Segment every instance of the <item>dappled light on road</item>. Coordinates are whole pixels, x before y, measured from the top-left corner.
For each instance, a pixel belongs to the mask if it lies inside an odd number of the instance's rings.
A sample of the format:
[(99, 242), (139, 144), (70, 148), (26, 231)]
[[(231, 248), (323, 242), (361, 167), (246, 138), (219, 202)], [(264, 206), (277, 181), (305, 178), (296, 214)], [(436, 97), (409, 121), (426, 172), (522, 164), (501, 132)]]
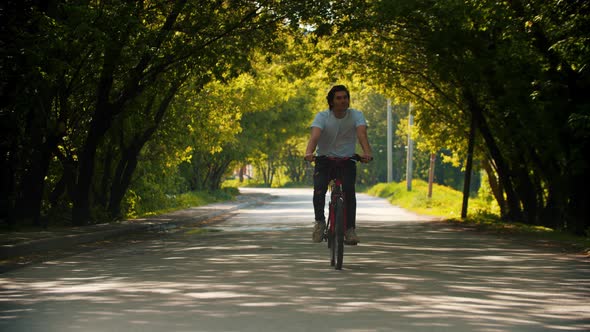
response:
[[(315, 244), (310, 242), (311, 224), (305, 218), (291, 224), (286, 218), (264, 220), (263, 215), (281, 214), (281, 199), (260, 208), (245, 211), (203, 233), (179, 232), (159, 239), (111, 250), (99, 250), (11, 272), (0, 278), (0, 329), (13, 328), (17, 330), (111, 330), (123, 327), (129, 330), (156, 331), (300, 331), (304, 330), (355, 331), (586, 331), (590, 329), (590, 266), (587, 259), (488, 235), (459, 230), (443, 224), (418, 221), (382, 222), (359, 217), (360, 246), (345, 248), (344, 270), (338, 272), (329, 266), (329, 258), (325, 243)], [(247, 229), (265, 226), (266, 230), (254, 231)]]

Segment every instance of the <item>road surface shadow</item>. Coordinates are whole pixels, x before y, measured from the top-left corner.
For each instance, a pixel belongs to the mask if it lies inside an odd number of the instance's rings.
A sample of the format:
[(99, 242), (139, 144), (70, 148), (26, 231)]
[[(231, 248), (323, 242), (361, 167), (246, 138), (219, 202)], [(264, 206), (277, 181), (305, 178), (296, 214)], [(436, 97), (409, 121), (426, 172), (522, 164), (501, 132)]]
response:
[(369, 223), (358, 230), (363, 242), (358, 246), (345, 248), (344, 270), (336, 271), (329, 266), (329, 254), (325, 244), (310, 243), (311, 227), (276, 224), (264, 229), (224, 228), (222, 232), (181, 233), (120, 248), (100, 250), (32, 266), (5, 274), (0, 280), (0, 330), (64, 331), (73, 330), (98, 331), (128, 330), (155, 331), (531, 331), (590, 331), (590, 265), (587, 259), (488, 235), (462, 231), (442, 224), (418, 222), (408, 222), (394, 225)]

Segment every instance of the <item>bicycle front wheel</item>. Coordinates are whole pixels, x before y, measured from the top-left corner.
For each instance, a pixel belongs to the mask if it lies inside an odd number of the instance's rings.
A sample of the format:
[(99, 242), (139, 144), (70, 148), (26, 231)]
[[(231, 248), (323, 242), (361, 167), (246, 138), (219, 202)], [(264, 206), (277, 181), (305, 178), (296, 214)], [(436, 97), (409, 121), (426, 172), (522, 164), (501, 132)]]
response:
[(342, 268), (343, 260), (344, 234), (344, 201), (342, 197), (339, 197), (336, 201), (335, 208), (335, 212), (334, 239), (332, 243), (333, 257), (335, 261), (335, 269), (339, 270)]
[(329, 223), (326, 231), (328, 246), (330, 253), (330, 258), (331, 258), (330, 262), (331, 266), (335, 266), (336, 262), (336, 248), (334, 243), (336, 238), (334, 229), (335, 217), (335, 201), (331, 201), (329, 204)]

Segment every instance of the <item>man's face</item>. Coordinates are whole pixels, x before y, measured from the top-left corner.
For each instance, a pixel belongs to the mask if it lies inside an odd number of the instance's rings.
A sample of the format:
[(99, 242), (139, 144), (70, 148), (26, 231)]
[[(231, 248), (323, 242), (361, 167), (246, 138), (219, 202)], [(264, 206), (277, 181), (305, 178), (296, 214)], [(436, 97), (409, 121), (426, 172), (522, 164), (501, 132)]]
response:
[(349, 108), (349, 98), (346, 92), (347, 91), (337, 91), (334, 96), (332, 108), (332, 111), (343, 111)]

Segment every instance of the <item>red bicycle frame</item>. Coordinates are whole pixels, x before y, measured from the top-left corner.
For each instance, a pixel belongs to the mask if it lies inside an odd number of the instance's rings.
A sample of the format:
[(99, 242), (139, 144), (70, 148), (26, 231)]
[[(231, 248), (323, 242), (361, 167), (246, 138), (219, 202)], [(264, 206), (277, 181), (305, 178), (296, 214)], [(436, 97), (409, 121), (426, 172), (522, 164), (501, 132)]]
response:
[[(345, 194), (342, 189), (342, 180), (340, 176), (336, 176), (332, 185), (331, 190), (331, 197), (329, 207), (329, 230), (334, 233), (335, 229), (335, 214), (334, 212), (336, 201), (340, 195), (343, 199), (343, 202), (346, 202), (346, 198)], [(343, 228), (346, 233), (347, 227), (347, 220), (348, 214), (347, 216), (346, 204), (344, 204), (343, 213)]]

